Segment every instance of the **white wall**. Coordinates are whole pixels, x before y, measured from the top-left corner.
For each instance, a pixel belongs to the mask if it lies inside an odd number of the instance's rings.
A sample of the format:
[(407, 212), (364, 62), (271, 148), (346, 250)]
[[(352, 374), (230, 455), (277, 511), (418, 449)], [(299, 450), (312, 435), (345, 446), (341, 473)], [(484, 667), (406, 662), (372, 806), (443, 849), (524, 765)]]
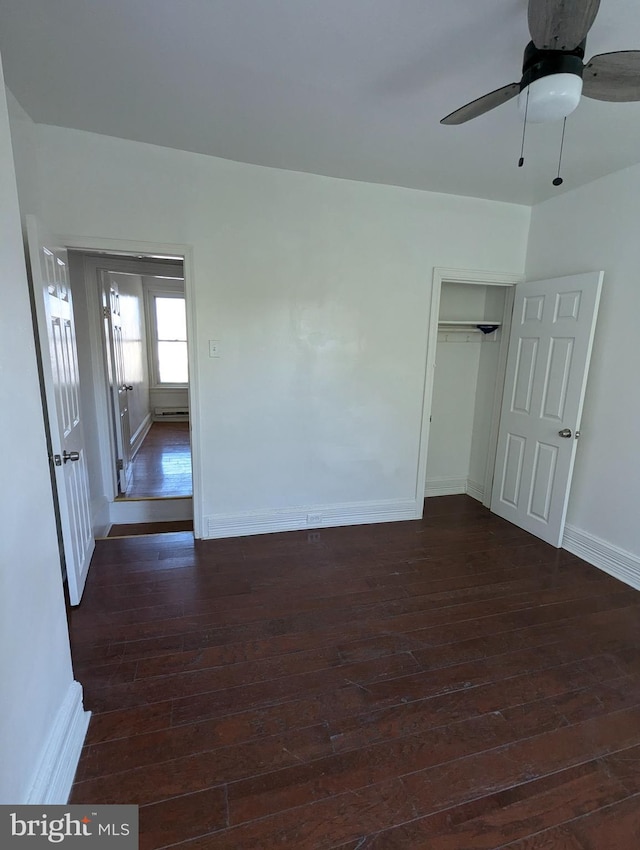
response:
[[(152, 415), (156, 407), (165, 408), (176, 408), (182, 411), (189, 411), (189, 394), (187, 389), (175, 388), (163, 388), (165, 389), (152, 388), (150, 391), (150, 403)], [(155, 417), (158, 421), (162, 421), (162, 416)]]
[(448, 340), (437, 341), (431, 424), (427, 462), (426, 495), (445, 495), (449, 493), (466, 493), (470, 469), (470, 460), (481, 344), (479, 337), (472, 341), (466, 341), (468, 335), (450, 334)]
[(601, 269), (605, 271), (602, 298), (596, 333), (567, 521), (569, 525), (631, 554), (640, 569), (640, 452), (638, 439), (640, 432), (640, 364), (638, 320), (640, 314), (640, 165), (604, 178), (536, 206), (533, 211), (526, 277), (535, 279)]
[[(486, 336), (482, 335), (480, 341), (480, 355), (479, 359), (469, 466), (469, 493), (479, 498), (489, 495), (484, 492), (485, 476), (489, 459), (493, 457), (493, 452), (489, 452), (491, 437), (502, 334), (502, 328)], [(488, 321), (494, 320), (502, 322), (504, 317), (506, 288), (499, 286), (487, 286), (483, 318)]]
[(39, 167), (39, 161), (37, 153), (38, 137), (36, 125), (17, 100), (9, 90), (5, 88), (8, 109), (16, 178), (18, 189), (19, 206), (23, 220), (23, 231), (26, 235), (26, 228), (23, 217), (28, 213), (39, 215), (41, 211), (41, 189)]
[(451, 321), (480, 320), (484, 318), (487, 293), (485, 285), (459, 283), (452, 281), (443, 281), (441, 288), (439, 315), (439, 321)]
[[(202, 515), (223, 515), (216, 533), (224, 533), (228, 516), (242, 524), (245, 511), (262, 518), (300, 506), (415, 505), (429, 298), (434, 265), (522, 273), (530, 210), (518, 206), (347, 181), (258, 167), (55, 127), (39, 127), (44, 209), (48, 225), (58, 232), (79, 236), (192, 244), (194, 251), (197, 356), (193, 367), (199, 382), (200, 411), (192, 411), (192, 424), (201, 438)], [(208, 358), (208, 339), (221, 340), (222, 358)]]
[(494, 409), (494, 403), (500, 348), (500, 335), (502, 331), (498, 330), (489, 336), (482, 337), (478, 347), (480, 351), (476, 382), (468, 477), (471, 491), (475, 497), (482, 499), (484, 495), (484, 486)]
[(4, 449), (4, 485), (0, 489), (0, 515), (2, 522), (0, 545), (0, 803), (45, 802), (41, 781), (49, 744), (54, 752), (65, 709), (77, 696), (79, 688), (74, 688), (55, 522), (36, 361), (8, 117), (0, 67), (0, 218), (3, 309), (0, 313), (0, 442)]
[[(470, 330), (470, 334), (448, 333), (444, 327), (438, 334), (427, 464), (426, 496), (466, 492), (469, 473), (478, 370), (480, 359), (480, 337)], [(483, 319), (487, 291), (484, 286), (444, 281), (441, 287), (439, 321)]]

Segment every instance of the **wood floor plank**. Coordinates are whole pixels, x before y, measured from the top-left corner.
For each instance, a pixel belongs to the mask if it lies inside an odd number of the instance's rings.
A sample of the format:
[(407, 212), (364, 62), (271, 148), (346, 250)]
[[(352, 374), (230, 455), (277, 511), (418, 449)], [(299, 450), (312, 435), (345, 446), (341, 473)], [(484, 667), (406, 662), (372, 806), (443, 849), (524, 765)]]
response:
[(127, 537), (141, 535), (158, 534), (176, 532), (193, 531), (193, 520), (174, 520), (172, 521), (156, 522), (121, 524), (113, 524), (109, 530), (107, 537), (110, 538)]
[(493, 850), (533, 834), (538, 834), (578, 817), (626, 798), (626, 792), (619, 782), (611, 778), (599, 761), (592, 762), (482, 798), (470, 804), (466, 803), (447, 811), (424, 817), (368, 838), (362, 845), (362, 850), (403, 850), (409, 847), (420, 850)]
[(522, 850), (637, 850), (640, 789), (640, 595), (564, 551), (554, 549), (496, 517), (467, 496), (427, 500), (423, 521), (319, 530), (319, 541), (303, 532), (197, 542), (187, 532), (98, 541), (82, 605), (69, 613), (74, 670), (93, 714), (72, 793), (73, 803), (139, 803), (143, 850), (165, 847), (199, 850), (287, 847), (297, 850), (496, 850), (499, 846)]
[(211, 834), (223, 829), (227, 825), (225, 792), (224, 788), (214, 788), (184, 795), (157, 803), (141, 806), (139, 813), (140, 839), (139, 844), (140, 850), (150, 850), (184, 841), (186, 837)]
[[(230, 780), (250, 776), (278, 765), (289, 765), (324, 755), (330, 750), (330, 739), (324, 724), (258, 739), (229, 747), (217, 748), (211, 751), (201, 748), (196, 752), (176, 758), (126, 770), (118, 770), (98, 779), (82, 779), (74, 784), (72, 802), (111, 804), (121, 802), (147, 804), (189, 793), (195, 793), (200, 789), (223, 785)], [(92, 767), (89, 755), (87, 767), (82, 769), (85, 775), (90, 776)]]
[(634, 797), (577, 819), (569, 824), (570, 832), (577, 838), (584, 850), (599, 850), (599, 848), (611, 847), (617, 850), (633, 850), (640, 846), (640, 795)]
[(520, 738), (555, 729), (561, 722), (561, 714), (550, 714), (543, 718), (532, 714), (516, 728), (499, 713), (491, 713), (449, 726), (445, 726), (417, 735), (400, 737), (372, 746), (349, 750), (301, 765), (270, 772), (259, 777), (229, 783), (229, 817), (231, 825), (266, 816), (271, 813), (298, 806), (348, 791), (354, 791), (383, 780), (394, 772), (411, 773), (439, 764), (454, 761), (473, 752), (483, 752)]
[(131, 463), (131, 479), (127, 487), (126, 498), (191, 496), (192, 492), (191, 452), (189, 423), (180, 421), (159, 421), (153, 423)]

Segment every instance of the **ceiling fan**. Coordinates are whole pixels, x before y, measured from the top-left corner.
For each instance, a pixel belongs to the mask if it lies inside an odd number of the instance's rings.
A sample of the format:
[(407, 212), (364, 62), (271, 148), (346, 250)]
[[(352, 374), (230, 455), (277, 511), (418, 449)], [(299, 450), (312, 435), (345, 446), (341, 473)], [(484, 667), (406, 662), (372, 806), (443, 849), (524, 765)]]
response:
[(478, 117), (518, 95), (518, 109), (529, 122), (544, 122), (565, 118), (577, 108), (582, 94), (596, 100), (619, 102), (640, 101), (640, 50), (611, 52), (595, 56), (584, 64), (586, 37), (595, 20), (601, 0), (528, 0), (528, 23), (532, 41), (525, 48), (521, 80), (499, 88), (459, 108), (442, 119), (440, 123), (447, 125), (461, 124)]

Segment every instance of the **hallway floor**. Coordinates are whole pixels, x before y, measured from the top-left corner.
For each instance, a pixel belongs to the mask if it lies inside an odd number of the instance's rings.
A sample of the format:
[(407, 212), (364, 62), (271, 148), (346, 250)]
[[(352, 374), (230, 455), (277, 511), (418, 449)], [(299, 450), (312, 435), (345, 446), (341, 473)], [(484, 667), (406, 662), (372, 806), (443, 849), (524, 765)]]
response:
[(562, 550), (556, 550), (497, 517), (467, 496), (427, 499), (423, 521), (321, 529), (317, 541), (305, 531), (202, 542), (181, 533), (98, 542), (82, 605), (69, 614), (75, 675), (85, 688), (85, 707), (94, 711), (70, 802), (140, 804), (141, 850), (175, 846), (182, 850), (492, 850), (636, 850), (640, 845), (640, 594)]
[(145, 438), (132, 463), (133, 470), (131, 483), (124, 498), (130, 499), (174, 497), (187, 497), (192, 495), (191, 452), (189, 422), (154, 422)]

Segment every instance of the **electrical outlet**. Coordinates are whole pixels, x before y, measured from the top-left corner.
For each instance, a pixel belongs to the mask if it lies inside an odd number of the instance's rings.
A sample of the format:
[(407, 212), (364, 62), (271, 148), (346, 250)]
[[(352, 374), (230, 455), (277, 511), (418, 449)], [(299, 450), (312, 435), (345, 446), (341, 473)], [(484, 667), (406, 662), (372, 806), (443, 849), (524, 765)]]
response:
[(318, 525), (322, 523), (322, 518), (321, 514), (312, 513), (308, 514), (306, 520), (308, 525)]
[(309, 543), (316, 543), (320, 542), (320, 532), (309, 532), (307, 536), (307, 539)]

